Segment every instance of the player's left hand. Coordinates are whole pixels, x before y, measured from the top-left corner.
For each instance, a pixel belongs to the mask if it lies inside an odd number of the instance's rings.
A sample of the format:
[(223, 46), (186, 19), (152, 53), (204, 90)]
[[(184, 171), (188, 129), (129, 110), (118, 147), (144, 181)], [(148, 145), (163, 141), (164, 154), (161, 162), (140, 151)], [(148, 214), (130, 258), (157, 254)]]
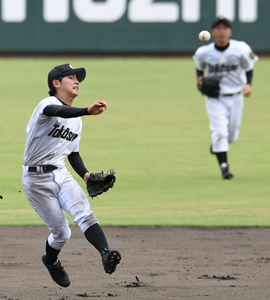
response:
[(87, 191), (89, 195), (92, 199), (98, 196), (112, 188), (113, 188), (114, 184), (116, 180), (115, 173), (113, 169), (107, 171), (107, 173), (103, 173), (103, 170), (99, 173), (90, 173), (90, 175), (87, 181)]
[(88, 179), (90, 175), (90, 173), (88, 172), (86, 172), (83, 179), (86, 184), (88, 180)]
[(98, 101), (94, 103), (87, 109), (87, 110), (90, 115), (96, 115), (100, 114), (104, 111), (103, 108), (106, 110), (107, 108), (107, 103), (104, 101)]
[(243, 89), (243, 92), (244, 96), (249, 97), (251, 94), (251, 85), (250, 84), (246, 84)]
[(199, 76), (198, 79), (198, 87), (201, 91), (203, 80), (202, 81), (203, 77), (204, 76)]

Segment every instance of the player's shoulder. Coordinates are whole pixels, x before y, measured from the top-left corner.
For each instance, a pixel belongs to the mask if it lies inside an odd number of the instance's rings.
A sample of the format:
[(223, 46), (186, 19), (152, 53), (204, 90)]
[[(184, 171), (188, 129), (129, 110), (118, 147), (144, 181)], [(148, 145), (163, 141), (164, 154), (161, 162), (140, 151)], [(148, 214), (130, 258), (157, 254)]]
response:
[(256, 61), (259, 59), (258, 57), (247, 43), (243, 41), (231, 40), (230, 39), (230, 43), (232, 47), (232, 52), (233, 50), (236, 54), (237, 52), (245, 57), (250, 59)]
[(250, 50), (250, 47), (246, 42), (232, 39), (230, 41), (230, 45), (234, 48), (246, 50)]
[(40, 101), (38, 105), (37, 106), (37, 111), (42, 114), (45, 107), (52, 104), (53, 105), (64, 105), (54, 96), (51, 96), (47, 97)]
[(214, 44), (212, 41), (212, 43), (202, 46), (197, 49), (195, 53), (197, 55), (202, 55), (209, 52), (209, 51), (214, 50)]
[(48, 104), (62, 105), (62, 103), (54, 96), (51, 96), (47, 97), (40, 101), (41, 106), (42, 105), (47, 105), (45, 104), (50, 105)]

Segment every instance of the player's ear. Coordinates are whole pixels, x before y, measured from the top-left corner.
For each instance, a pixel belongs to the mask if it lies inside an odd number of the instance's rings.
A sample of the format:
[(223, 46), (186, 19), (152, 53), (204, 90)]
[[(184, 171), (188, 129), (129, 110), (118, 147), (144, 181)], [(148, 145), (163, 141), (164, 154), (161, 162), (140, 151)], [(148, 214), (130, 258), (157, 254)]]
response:
[(55, 79), (52, 81), (52, 83), (55, 88), (59, 88), (61, 84), (61, 82), (59, 80)]

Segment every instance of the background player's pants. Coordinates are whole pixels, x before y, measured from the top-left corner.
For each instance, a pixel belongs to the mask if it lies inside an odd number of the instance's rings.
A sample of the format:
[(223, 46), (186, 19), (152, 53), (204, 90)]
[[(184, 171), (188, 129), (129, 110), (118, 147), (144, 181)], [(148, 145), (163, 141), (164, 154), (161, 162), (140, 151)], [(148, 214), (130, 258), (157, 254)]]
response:
[(213, 152), (227, 152), (229, 149), (229, 144), (237, 141), (241, 124), (242, 117), (244, 104), (243, 95), (242, 93), (231, 96), (221, 96), (217, 99), (208, 97), (206, 99), (206, 108), (209, 119), (211, 133), (212, 143), (212, 148)]
[(78, 183), (68, 171), (65, 167), (61, 169), (57, 169), (52, 172), (45, 173), (41, 170), (38, 172), (28, 172), (28, 167), (23, 166), (23, 174), (22, 183), (26, 197), (33, 208), (45, 223), (49, 229), (51, 233), (48, 239), (49, 245), (55, 249), (60, 250), (64, 247), (71, 235), (71, 232), (68, 223), (64, 214), (63, 209), (71, 216), (73, 220), (80, 228), (84, 232), (91, 226), (99, 222), (98, 221), (90, 209), (90, 205), (86, 195)]

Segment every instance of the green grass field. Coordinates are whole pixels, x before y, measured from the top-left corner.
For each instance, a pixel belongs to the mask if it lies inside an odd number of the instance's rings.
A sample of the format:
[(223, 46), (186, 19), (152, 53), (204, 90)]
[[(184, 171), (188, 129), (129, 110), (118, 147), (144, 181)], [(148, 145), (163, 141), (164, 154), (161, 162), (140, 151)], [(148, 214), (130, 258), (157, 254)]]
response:
[[(270, 59), (262, 58), (255, 65), (252, 97), (245, 99), (245, 107), (239, 141), (230, 146), (229, 163), (235, 178), (231, 181), (222, 181), (216, 158), (209, 154), (210, 134), (204, 99), (197, 90), (195, 84), (195, 67), (191, 58), (22, 58), (1, 58), (1, 136), (0, 151), (1, 155), (0, 192), (0, 225), (39, 225), (43, 224), (28, 203), (21, 186), (21, 169), (26, 136), (25, 129), (32, 112), (38, 102), (48, 96), (47, 79), (48, 71), (57, 64), (70, 63), (75, 67), (85, 66), (87, 73), (86, 79), (80, 86), (80, 93), (73, 106), (86, 107), (98, 100), (106, 100), (109, 106), (107, 111), (99, 116), (83, 117), (83, 128), (80, 152), (87, 167), (92, 173), (111, 168), (116, 170), (117, 180), (114, 189), (94, 200), (90, 200), (92, 209), (102, 225), (125, 226), (270, 226), (270, 167), (269, 118), (268, 71), (270, 67)], [(67, 166), (85, 190), (84, 183), (67, 162)], [(71, 226), (73, 221), (68, 216)]]

